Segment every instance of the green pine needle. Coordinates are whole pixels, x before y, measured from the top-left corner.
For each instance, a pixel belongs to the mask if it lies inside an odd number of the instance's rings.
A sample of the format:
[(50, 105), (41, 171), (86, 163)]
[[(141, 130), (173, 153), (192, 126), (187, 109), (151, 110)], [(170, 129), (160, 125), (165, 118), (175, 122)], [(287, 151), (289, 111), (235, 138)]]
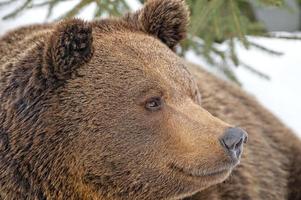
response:
[[(266, 75), (243, 63), (237, 55), (234, 43), (238, 41), (246, 48), (253, 47), (272, 55), (281, 55), (282, 53), (265, 47), (261, 45), (248, 40), (246, 35), (250, 35), (277, 38), (292, 39), (301, 39), (301, 37), (295, 36), (280, 36), (268, 33), (262, 24), (257, 21), (252, 7), (248, 0), (186, 0), (190, 8), (191, 14), (191, 23), (189, 29), (189, 38), (181, 43), (182, 47), (179, 54), (184, 55), (188, 50), (192, 50), (204, 58), (210, 63), (214, 65), (231, 80), (239, 84), (239, 82), (232, 71), (231, 66), (241, 66), (247, 69), (253, 73), (265, 79), (269, 79)], [(96, 8), (94, 12), (94, 17), (97, 18), (104, 16), (119, 16), (129, 11), (129, 6), (125, 0), (80, 0), (79, 3), (69, 10), (63, 15), (58, 18), (71, 18), (76, 16), (85, 8), (91, 4), (95, 4)], [(0, 10), (10, 5), (18, 3), (19, 7), (6, 15), (1, 19), (5, 20), (14, 18), (19, 16), (25, 11), (40, 7), (48, 7), (47, 19), (52, 17), (54, 9), (58, 6), (60, 2), (69, 0), (3, 0), (0, 4)], [(284, 0), (255, 0), (263, 6), (273, 6), (286, 7)], [(229, 45), (227, 51), (222, 51), (216, 48), (216, 44), (225, 42)], [(224, 62), (222, 67), (215, 61), (217, 57)], [(142, 4), (145, 0), (140, 0)], [(301, 5), (301, 0), (297, 0)]]

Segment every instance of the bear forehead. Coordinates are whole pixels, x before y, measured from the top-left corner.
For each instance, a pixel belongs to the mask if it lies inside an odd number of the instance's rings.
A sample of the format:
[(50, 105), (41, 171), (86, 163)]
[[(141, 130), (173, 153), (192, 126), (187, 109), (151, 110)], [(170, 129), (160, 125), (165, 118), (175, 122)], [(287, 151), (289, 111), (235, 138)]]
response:
[(132, 31), (125, 31), (99, 32), (96, 30), (93, 34), (94, 54), (89, 65), (94, 67), (93, 71), (94, 75), (106, 73), (116, 80), (118, 80), (119, 75), (125, 75), (132, 76), (136, 79), (145, 79), (152, 80), (162, 85), (181, 85), (182, 88), (186, 90), (192, 88), (192, 77), (185, 65), (184, 61), (180, 58), (171, 50), (157, 39), (144, 33)]

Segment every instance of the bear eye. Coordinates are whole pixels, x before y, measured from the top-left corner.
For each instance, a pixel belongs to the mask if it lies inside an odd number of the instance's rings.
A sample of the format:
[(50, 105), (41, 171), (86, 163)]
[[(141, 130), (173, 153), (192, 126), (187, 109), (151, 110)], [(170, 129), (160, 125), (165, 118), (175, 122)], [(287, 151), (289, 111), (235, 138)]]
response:
[(153, 97), (151, 98), (150, 98), (146, 101), (145, 106), (146, 109), (150, 111), (156, 111), (161, 109), (162, 107), (163, 101), (162, 103), (162, 98), (160, 97)]

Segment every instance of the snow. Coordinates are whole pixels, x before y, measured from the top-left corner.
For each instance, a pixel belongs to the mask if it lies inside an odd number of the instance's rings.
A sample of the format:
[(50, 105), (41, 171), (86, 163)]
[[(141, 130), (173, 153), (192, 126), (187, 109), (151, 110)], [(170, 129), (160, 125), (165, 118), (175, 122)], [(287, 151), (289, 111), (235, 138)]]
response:
[[(237, 43), (237, 51), (240, 58), (246, 63), (271, 77), (270, 81), (265, 80), (251, 73), (243, 67), (239, 67), (234, 70), (242, 85), (245, 90), (256, 97), (262, 104), (270, 110), (301, 137), (301, 121), (299, 116), (301, 112), (301, 53), (301, 41), (296, 41), (280, 39), (271, 39), (256, 37), (249, 37), (249, 39), (255, 42), (266, 46), (270, 48), (285, 53), (281, 56), (272, 56), (252, 48), (248, 51)], [(45, 22), (47, 12), (47, 8), (38, 8), (25, 12), (19, 17), (6, 21), (0, 20), (0, 36), (7, 31), (19, 26), (28, 24)], [(54, 10), (54, 15), (46, 21), (50, 21), (63, 14), (65, 11), (70, 9), (80, 1), (78, 0), (72, 0), (65, 2), (61, 2), (59, 6)], [(192, 52), (188, 52), (185, 58), (190, 61), (201, 65), (206, 69), (216, 74), (219, 74), (216, 69), (205, 62), (201, 57), (197, 56)], [(92, 18), (95, 5), (92, 4), (80, 13), (78, 17), (87, 20)], [(142, 7), (138, 0), (127, 0), (132, 11)], [(14, 6), (5, 7), (0, 12), (0, 18), (15, 8), (15, 3)]]
[(273, 58), (255, 50), (248, 51), (241, 49), (239, 52), (239, 56), (258, 69), (272, 77), (270, 81), (266, 81), (252, 75), (241, 67), (237, 69), (236, 73), (242, 82), (245, 89), (256, 96), (261, 103), (268, 108), (285, 123), (301, 136), (301, 123), (300, 119), (301, 107), (301, 53), (301, 41), (291, 41), (276, 39), (253, 38), (259, 43), (263, 44), (271, 48), (286, 53), (282, 56), (278, 57), (273, 56)]

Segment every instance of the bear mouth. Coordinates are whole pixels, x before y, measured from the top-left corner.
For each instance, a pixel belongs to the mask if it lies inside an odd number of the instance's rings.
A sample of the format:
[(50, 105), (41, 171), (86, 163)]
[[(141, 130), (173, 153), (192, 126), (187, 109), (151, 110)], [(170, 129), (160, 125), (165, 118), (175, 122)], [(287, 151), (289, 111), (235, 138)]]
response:
[(180, 167), (174, 164), (171, 164), (169, 167), (173, 170), (190, 177), (204, 177), (202, 178), (209, 177), (215, 177), (226, 176), (232, 171), (233, 167), (227, 166), (222, 167), (218, 169), (210, 170), (201, 170), (191, 169), (187, 169), (183, 167)]

